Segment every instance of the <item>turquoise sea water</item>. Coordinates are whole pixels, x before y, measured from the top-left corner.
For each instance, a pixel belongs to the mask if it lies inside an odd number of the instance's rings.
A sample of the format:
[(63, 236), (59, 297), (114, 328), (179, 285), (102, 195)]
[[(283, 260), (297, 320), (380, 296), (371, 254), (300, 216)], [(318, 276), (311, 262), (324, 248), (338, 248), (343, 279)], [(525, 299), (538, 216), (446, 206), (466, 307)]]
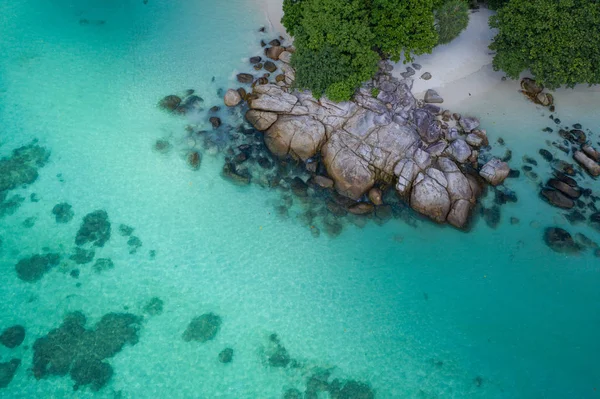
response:
[[(15, 0), (0, 3), (0, 156), (9, 157), (14, 149), (35, 141), (52, 152), (35, 183), (9, 191), (25, 199), (17, 210), (0, 218), (0, 330), (19, 323), (27, 329), (24, 343), (13, 350), (0, 345), (0, 362), (22, 359), (13, 379), (0, 393), (5, 398), (281, 398), (290, 387), (305, 391), (308, 378), (319, 370), (332, 368), (332, 377), (369, 383), (378, 398), (591, 398), (600, 396), (600, 263), (590, 250), (572, 256), (553, 252), (541, 240), (545, 226), (563, 226), (573, 234), (580, 231), (600, 244), (600, 234), (583, 223), (572, 227), (559, 211), (538, 199), (539, 184), (523, 176), (506, 182), (519, 201), (501, 207), (501, 224), (493, 230), (480, 218), (468, 234), (422, 221), (415, 228), (396, 218), (381, 226), (370, 221), (361, 227), (348, 223), (335, 239), (323, 233), (317, 239), (294, 213), (284, 219), (274, 210), (281, 193), (254, 185), (239, 187), (221, 178), (222, 155), (204, 152), (199, 172), (188, 169), (184, 158), (190, 143), (183, 137), (187, 120), (158, 111), (155, 103), (165, 95), (195, 88), (208, 106), (222, 102), (216, 91), (233, 86), (234, 70), (247, 68), (244, 58), (259, 53), (262, 36), (256, 29), (266, 22), (251, 0), (203, 1), (115, 0)], [(144, 317), (137, 341), (107, 360), (115, 371), (109, 383), (97, 392), (85, 386), (74, 392), (70, 376), (36, 379), (33, 372), (34, 342), (59, 326), (69, 312), (82, 311), (90, 329), (105, 314), (121, 311), (143, 316), (146, 303), (155, 296), (165, 302), (162, 314)], [(513, 82), (499, 85), (497, 95), (470, 99), (455, 111), (479, 115), (493, 143), (501, 136), (507, 144), (494, 150), (501, 156), (507, 147), (513, 151), (511, 166), (520, 170), (524, 154), (537, 159), (540, 182), (551, 174), (538, 152), (553, 135), (541, 131), (546, 126), (556, 127), (545, 110), (538, 109), (517, 93)], [(111, 258), (115, 267), (97, 274), (90, 264), (76, 265), (69, 259), (83, 216), (100, 208), (106, 211), (112, 225), (111, 239), (95, 252), (96, 258)], [(579, 123), (595, 132), (591, 137), (598, 142), (600, 93), (591, 90), (580, 94), (557, 92), (558, 115), (564, 125)], [(61, 254), (63, 261), (34, 283), (18, 279), (14, 267), (20, 259), (50, 251)], [(215, 338), (204, 343), (183, 341), (182, 335), (193, 318), (211, 312), (220, 316), (223, 322)], [(299, 366), (273, 367), (264, 360), (273, 332)], [(69, 223), (57, 224), (51, 209), (62, 201), (71, 204), (75, 216)], [(135, 254), (117, 228), (121, 223), (133, 226), (142, 244)], [(170, 139), (175, 148), (164, 156), (151, 149), (158, 138)], [(235, 350), (232, 363), (219, 363), (217, 354), (227, 346)], [(578, 176), (578, 180), (598, 194), (598, 182)], [(78, 279), (69, 275), (78, 268)]]

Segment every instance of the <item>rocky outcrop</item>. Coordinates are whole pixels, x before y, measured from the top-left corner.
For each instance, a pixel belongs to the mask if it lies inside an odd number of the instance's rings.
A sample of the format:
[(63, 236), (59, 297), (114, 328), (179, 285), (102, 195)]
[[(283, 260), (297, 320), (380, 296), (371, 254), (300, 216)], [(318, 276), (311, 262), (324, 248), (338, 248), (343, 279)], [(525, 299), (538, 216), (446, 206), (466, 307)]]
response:
[[(573, 157), (576, 161), (586, 169), (589, 174), (595, 177), (600, 175), (600, 165), (582, 151), (574, 151)], [(592, 152), (588, 150), (588, 154)]]
[[(437, 93), (430, 91), (425, 101), (430, 103), (421, 107), (411, 92), (412, 79), (397, 80), (390, 75), (388, 65), (383, 62), (375, 79), (358, 90), (350, 102), (334, 103), (325, 98), (315, 99), (311, 93), (292, 90), (291, 85), (295, 78), (295, 72), (287, 63), (290, 53), (273, 47), (267, 49), (265, 55), (275, 61), (281, 56), (282, 61), (276, 65), (283, 72), (277, 76), (275, 84), (256, 85), (247, 97), (250, 110), (246, 114), (246, 118), (257, 130), (264, 131), (264, 142), (275, 156), (305, 161), (307, 165), (316, 165), (315, 160), (320, 160), (328, 177), (315, 174), (308, 183), (326, 190), (331, 186), (341, 195), (358, 203), (343, 206), (348, 211), (355, 214), (370, 213), (384, 205), (379, 187), (394, 187), (397, 192), (412, 208), (439, 223), (449, 223), (460, 228), (466, 227), (473, 207), (481, 191), (475, 177), (469, 178), (464, 170), (476, 167), (480, 148), (488, 144), (486, 133), (479, 129), (479, 122), (476, 118), (455, 116), (436, 105), (443, 101)], [(507, 164), (492, 158), (479, 172), (490, 184), (498, 185), (507, 177), (510, 170)], [(378, 97), (371, 96), (374, 88)]]

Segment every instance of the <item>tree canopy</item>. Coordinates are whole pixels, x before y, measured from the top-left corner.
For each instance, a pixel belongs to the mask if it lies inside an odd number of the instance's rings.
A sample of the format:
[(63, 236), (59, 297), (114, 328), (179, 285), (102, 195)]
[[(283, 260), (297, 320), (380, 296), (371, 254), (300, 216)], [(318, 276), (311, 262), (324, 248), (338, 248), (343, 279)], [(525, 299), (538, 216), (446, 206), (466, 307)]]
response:
[(382, 57), (398, 61), (403, 53), (408, 61), (415, 55), (430, 52), (437, 43), (438, 37), (435, 29), (433, 12), (434, 0), (284, 0), (283, 6), (284, 12), (282, 23), (294, 38), (297, 51), (292, 58), (292, 64), (296, 69), (296, 86), (310, 89), (317, 98), (324, 94), (333, 101), (348, 100), (360, 84), (373, 76), (377, 69), (377, 63)]
[(451, 0), (447, 1), (435, 10), (436, 28), (439, 37), (438, 44), (447, 44), (457, 37), (463, 30), (467, 28), (469, 20), (469, 7), (466, 0)]
[(522, 71), (529, 69), (537, 80), (552, 89), (562, 85), (571, 87), (579, 83), (600, 84), (600, 2), (593, 0), (543, 0), (529, 1), (511, 0), (498, 10), (497, 15), (491, 17), (490, 26), (499, 30), (490, 47), (496, 54), (493, 60), (493, 65), (496, 70), (501, 69), (511, 78), (518, 78)]

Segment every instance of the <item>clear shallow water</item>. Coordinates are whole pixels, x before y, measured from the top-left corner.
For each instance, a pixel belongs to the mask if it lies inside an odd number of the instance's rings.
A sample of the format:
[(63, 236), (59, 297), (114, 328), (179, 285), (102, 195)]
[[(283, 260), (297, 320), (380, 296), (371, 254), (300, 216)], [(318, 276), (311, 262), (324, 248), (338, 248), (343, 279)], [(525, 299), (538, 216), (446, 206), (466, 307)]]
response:
[[(544, 227), (562, 222), (573, 233), (579, 231), (600, 242), (599, 234), (583, 225), (570, 227), (556, 210), (537, 199), (537, 183), (521, 178), (508, 181), (520, 201), (502, 206), (502, 223), (492, 230), (481, 220), (469, 234), (425, 223), (413, 228), (396, 219), (384, 225), (349, 226), (334, 240), (323, 234), (317, 239), (296, 218), (283, 219), (272, 209), (280, 194), (254, 186), (240, 188), (220, 178), (222, 159), (205, 154), (199, 172), (190, 171), (181, 155), (182, 142), (164, 157), (151, 150), (153, 143), (162, 136), (178, 142), (187, 121), (166, 115), (155, 108), (158, 98), (193, 87), (209, 104), (219, 104), (218, 89), (230, 86), (235, 67), (243, 68), (243, 58), (258, 52), (263, 14), (248, 1), (159, 2), (125, 1), (28, 1), (0, 3), (0, 95), (0, 156), (36, 139), (52, 153), (35, 184), (11, 191), (28, 198), (15, 213), (0, 219), (0, 298), (0, 329), (18, 323), (26, 326), (25, 344), (13, 350), (0, 346), (0, 362), (19, 357), (23, 361), (9, 387), (0, 390), (0, 397), (114, 397), (116, 391), (129, 398), (280, 398), (288, 387), (302, 388), (314, 367), (337, 367), (336, 375), (370, 383), (379, 398), (594, 398), (599, 387), (600, 267), (591, 250), (574, 257), (552, 252), (541, 240)], [(109, 361), (115, 372), (110, 384), (95, 394), (87, 387), (74, 393), (70, 377), (35, 380), (31, 371), (33, 342), (61, 324), (66, 312), (82, 310), (91, 326), (105, 313), (126, 311), (142, 315), (144, 305), (155, 295), (165, 301), (164, 312), (145, 321), (137, 345), (126, 347)], [(501, 92), (515, 89), (506, 83), (497, 98), (472, 98), (456, 111), (479, 115), (492, 140), (502, 136), (513, 153), (512, 167), (518, 169), (525, 153), (537, 159), (541, 178), (550, 174), (537, 152), (548, 135), (540, 129), (552, 125), (546, 115), (515, 93), (507, 102)], [(89, 265), (81, 265), (78, 280), (68, 275), (75, 266), (67, 260), (33, 284), (17, 279), (14, 266), (19, 259), (49, 249), (69, 256), (82, 218), (95, 209), (106, 209), (113, 226), (112, 238), (95, 256), (112, 258), (116, 268), (97, 275)], [(597, 91), (576, 96), (558, 94), (559, 116), (565, 125), (578, 122), (597, 131), (600, 121), (591, 110), (600, 100)], [(224, 322), (215, 339), (204, 344), (185, 342), (180, 337), (192, 318), (208, 312), (219, 313)], [(275, 331), (291, 355), (305, 366), (296, 371), (265, 366), (260, 350)], [(130, 224), (144, 244), (136, 254), (128, 254), (127, 239), (116, 233), (119, 223)], [(51, 209), (64, 200), (72, 205), (76, 217), (68, 224), (56, 224)], [(224, 366), (216, 356), (226, 345), (235, 349), (234, 362)], [(24, 220), (36, 217), (33, 228), (23, 227)], [(40, 202), (29, 202), (29, 194), (36, 193)], [(518, 225), (509, 224), (511, 215), (521, 219)], [(597, 181), (586, 184), (597, 191)]]

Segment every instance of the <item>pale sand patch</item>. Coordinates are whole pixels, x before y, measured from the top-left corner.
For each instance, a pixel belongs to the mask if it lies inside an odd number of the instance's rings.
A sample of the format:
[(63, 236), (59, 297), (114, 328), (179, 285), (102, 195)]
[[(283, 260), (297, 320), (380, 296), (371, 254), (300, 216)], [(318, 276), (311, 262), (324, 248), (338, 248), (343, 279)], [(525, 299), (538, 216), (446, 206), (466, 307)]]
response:
[[(444, 107), (449, 108), (469, 97), (469, 93), (474, 95), (491, 90), (495, 85), (500, 84), (503, 73), (493, 71), (491, 64), (493, 55), (488, 47), (497, 32), (489, 28), (488, 21), (493, 12), (485, 8), (481, 9), (471, 13), (468, 27), (459, 36), (449, 44), (437, 46), (432, 53), (416, 57), (415, 62), (423, 66), (414, 76), (413, 92), (417, 98), (423, 98), (424, 92), (428, 89), (435, 89), (444, 99)], [(411, 64), (396, 63), (393, 75), (401, 78), (400, 73), (405, 71), (405, 67)], [(428, 72), (433, 76), (429, 81), (419, 78), (424, 72)]]
[(265, 16), (268, 25), (266, 25), (270, 32), (276, 33), (290, 40), (290, 37), (281, 23), (281, 19), (283, 16), (283, 8), (282, 10), (283, 0), (254, 0), (258, 8), (261, 9)]

